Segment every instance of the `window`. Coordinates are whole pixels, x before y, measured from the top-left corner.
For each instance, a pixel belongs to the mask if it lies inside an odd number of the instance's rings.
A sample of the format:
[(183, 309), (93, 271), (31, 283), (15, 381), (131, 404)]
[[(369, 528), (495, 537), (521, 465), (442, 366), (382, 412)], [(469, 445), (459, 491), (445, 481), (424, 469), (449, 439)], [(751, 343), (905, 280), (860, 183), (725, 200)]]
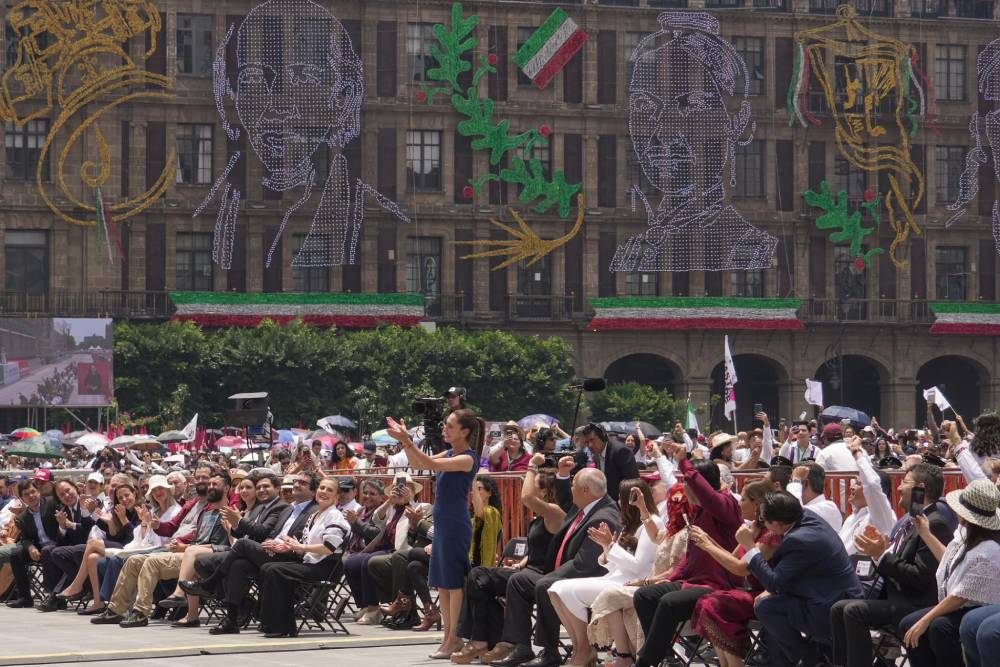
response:
[(624, 38), (623, 43), (625, 51), (625, 55), (624, 60), (626, 64), (626, 79), (625, 77), (626, 91), (630, 86), (635, 64), (634, 57), (635, 52), (639, 44), (646, 35), (646, 33), (629, 31), (624, 33)]
[(911, 0), (911, 13), (913, 17), (922, 18), (935, 18), (939, 16), (940, 12), (940, 0)]
[(965, 83), (966, 75), (966, 50), (964, 46), (958, 45), (938, 45), (935, 66), (935, 85), (938, 100), (949, 101), (963, 101), (966, 97)]
[(551, 255), (546, 255), (531, 266), (527, 266), (528, 260), (523, 260), (517, 264), (517, 281), (518, 293), (524, 295), (549, 295), (551, 291)]
[[(745, 62), (748, 76), (747, 88), (749, 95), (762, 95), (764, 91), (764, 39), (759, 37), (734, 37), (733, 45)], [(738, 92), (743, 90), (743, 81), (737, 81), (736, 88)]]
[(957, 200), (959, 190), (960, 177), (964, 168), (965, 148), (961, 146), (939, 146), (935, 147), (936, 202), (941, 203), (951, 203)]
[[(406, 291), (410, 293), (417, 293), (435, 297), (441, 294), (442, 242), (439, 237), (414, 237), (409, 239), (409, 251), (407, 256), (406, 273)], [(436, 304), (437, 299), (432, 299), (427, 301), (429, 309)]]
[(5, 69), (13, 68), (17, 63), (20, 36), (9, 24), (5, 22)]
[(688, 5), (687, 0), (648, 0), (648, 6), (652, 8), (686, 8)]
[(968, 273), (967, 258), (967, 249), (963, 247), (942, 246), (936, 248), (936, 298), (940, 300), (949, 300), (964, 301), (966, 297), (966, 289)]
[[(526, 152), (523, 147), (518, 150), (518, 156), (527, 163), (532, 159), (537, 159), (541, 163), (544, 177), (550, 180), (552, 171), (551, 164), (551, 148), (553, 141), (553, 137), (551, 134), (548, 139), (548, 144), (544, 146), (539, 144), (535, 144), (530, 153)], [(517, 185), (517, 193), (520, 194), (523, 190), (523, 186)], [(528, 167), (530, 174), (530, 163)]]
[[(45, 119), (30, 120), (21, 127), (10, 121), (5, 122), (5, 148), (6, 178), (13, 180), (35, 180), (37, 167), (49, 130), (49, 121)], [(49, 154), (46, 154), (45, 162), (42, 166), (42, 180), (49, 180)]]
[(176, 238), (176, 289), (180, 291), (213, 291), (212, 233), (177, 233)]
[[(867, 271), (857, 271), (854, 266), (855, 258), (849, 246), (835, 246), (835, 273), (838, 319), (845, 320), (861, 320), (866, 319)], [(867, 251), (867, 247), (863, 246), (862, 251)]]
[(659, 296), (659, 289), (658, 274), (654, 273), (626, 273), (626, 294), (630, 296)]
[(745, 197), (764, 197), (764, 150), (762, 141), (755, 141), (745, 146), (737, 146), (735, 152), (736, 186), (735, 195)]
[(638, 185), (641, 191), (650, 196), (658, 191), (647, 177), (635, 152), (634, 145), (646, 145), (647, 139), (644, 137), (633, 136), (629, 146), (626, 150), (626, 163), (629, 179), (628, 183), (630, 188), (634, 185)]
[[(292, 266), (293, 288), (295, 292), (328, 292), (330, 288), (330, 268), (323, 266), (300, 267)], [(316, 244), (330, 248), (331, 244), (331, 239), (329, 235), (313, 235), (310, 242), (310, 247), (315, 248)], [(294, 252), (293, 257), (297, 256), (308, 236), (303, 234), (293, 235)]]
[(864, 171), (856, 167), (843, 157), (836, 156), (834, 162), (835, 169), (834, 196), (841, 191), (846, 191), (850, 200), (855, 201), (862, 199), (867, 185), (867, 176)]
[(323, 142), (313, 154), (312, 158), (313, 167), (316, 173), (316, 183), (321, 184), (326, 183), (330, 173), (331, 161), (331, 152), (329, 144)]
[(431, 130), (408, 130), (407, 135), (407, 181), (412, 192), (427, 191), (440, 191), (442, 187), (441, 158), (441, 131)]
[(46, 231), (32, 231), (8, 230), (5, 234), (5, 290), (30, 295), (45, 295), (48, 291), (49, 257), (48, 248), (48, 236)]
[(735, 271), (730, 273), (730, 293), (732, 296), (745, 297), (763, 297), (764, 293), (763, 284), (763, 271), (758, 270), (754, 271)]
[(435, 61), (431, 54), (431, 46), (436, 44), (436, 38), (433, 31), (433, 23), (409, 23), (407, 27), (407, 54), (411, 81), (418, 82), (424, 82), (428, 81), (426, 74), (427, 70), (435, 66)]
[[(525, 44), (535, 31), (535, 28), (529, 27), (517, 27), (517, 51)], [(532, 81), (522, 70), (519, 66), (517, 72), (517, 84), (519, 88), (524, 87), (533, 87)]]
[(989, 0), (955, 0), (955, 16), (961, 18), (984, 19), (993, 19), (994, 4)]
[(177, 73), (205, 77), (211, 75), (214, 56), (212, 41), (213, 16), (203, 15), (177, 14), (176, 51)]
[(178, 167), (176, 179), (177, 183), (192, 185), (210, 184), (212, 180), (213, 168), (213, 126), (200, 124), (178, 124), (176, 138)]

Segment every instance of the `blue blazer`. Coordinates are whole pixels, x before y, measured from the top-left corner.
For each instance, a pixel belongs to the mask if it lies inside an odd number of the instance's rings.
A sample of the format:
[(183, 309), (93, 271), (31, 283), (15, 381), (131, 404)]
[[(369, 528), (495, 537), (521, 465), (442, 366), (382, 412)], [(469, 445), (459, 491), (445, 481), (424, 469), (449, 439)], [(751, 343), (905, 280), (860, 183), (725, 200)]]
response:
[(845, 598), (863, 598), (863, 590), (855, 573), (854, 567), (838, 535), (828, 523), (815, 514), (805, 511), (802, 520), (787, 533), (775, 552), (770, 565), (759, 553), (755, 554), (748, 565), (748, 569), (770, 593), (790, 595), (812, 603), (829, 604)]

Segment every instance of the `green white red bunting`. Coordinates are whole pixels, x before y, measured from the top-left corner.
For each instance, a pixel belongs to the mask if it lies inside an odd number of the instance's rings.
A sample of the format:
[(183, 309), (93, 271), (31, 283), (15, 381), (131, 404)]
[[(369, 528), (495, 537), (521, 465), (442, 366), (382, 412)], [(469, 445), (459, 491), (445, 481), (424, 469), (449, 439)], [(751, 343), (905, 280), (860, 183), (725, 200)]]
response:
[(515, 54), (514, 61), (525, 75), (530, 78), (537, 88), (544, 89), (555, 75), (570, 61), (588, 39), (587, 34), (560, 8), (556, 8), (539, 29), (534, 32)]
[(802, 300), (729, 297), (613, 297), (593, 299), (590, 302), (596, 313), (588, 328), (593, 331), (650, 329), (655, 330), (686, 330), (709, 329), (734, 330), (801, 330), (805, 327), (796, 314)]
[(949, 334), (991, 336), (1000, 335), (1000, 304), (969, 302), (936, 302), (930, 304), (931, 311), (935, 316), (935, 320), (930, 329), (931, 334)]
[(177, 309), (172, 319), (178, 321), (192, 321), (203, 326), (258, 326), (265, 318), (284, 325), (298, 318), (309, 324), (347, 328), (372, 328), (382, 325), (415, 326), (424, 317), (424, 296), (417, 294), (264, 293), (173, 292), (170, 296)]

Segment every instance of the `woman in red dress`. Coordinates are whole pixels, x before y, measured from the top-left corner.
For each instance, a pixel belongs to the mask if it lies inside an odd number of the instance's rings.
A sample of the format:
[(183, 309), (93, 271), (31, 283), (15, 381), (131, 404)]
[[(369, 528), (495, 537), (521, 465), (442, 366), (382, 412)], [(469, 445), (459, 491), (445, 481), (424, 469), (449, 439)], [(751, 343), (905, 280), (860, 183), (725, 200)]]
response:
[[(726, 569), (734, 574), (747, 577), (746, 588), (716, 591), (699, 599), (696, 604), (692, 617), (692, 624), (698, 633), (713, 645), (720, 661), (720, 667), (742, 667), (749, 640), (748, 623), (755, 618), (754, 602), (764, 589), (748, 572), (746, 564), (742, 559), (745, 550), (738, 546), (733, 552), (724, 549), (699, 528), (692, 526), (689, 530), (689, 539)], [(747, 484), (743, 489), (740, 505), (744, 519), (755, 524), (760, 531), (756, 540), (764, 558), (770, 560), (782, 537), (773, 534), (763, 528), (759, 519), (759, 506), (765, 495), (773, 490), (773, 486), (764, 480)]]

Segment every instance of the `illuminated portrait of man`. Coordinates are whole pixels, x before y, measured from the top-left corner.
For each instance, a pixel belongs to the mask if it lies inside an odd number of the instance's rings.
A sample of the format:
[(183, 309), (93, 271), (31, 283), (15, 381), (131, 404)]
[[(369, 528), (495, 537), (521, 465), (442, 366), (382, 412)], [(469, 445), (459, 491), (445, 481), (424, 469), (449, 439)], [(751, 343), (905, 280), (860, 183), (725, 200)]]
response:
[(660, 30), (644, 38), (633, 53), (634, 70), (629, 86), (629, 123), (632, 146), (644, 176), (655, 196), (651, 199), (635, 184), (631, 196), (642, 199), (648, 218), (648, 229), (619, 246), (612, 263), (612, 271), (761, 270), (769, 265), (778, 240), (748, 222), (733, 206), (727, 204), (727, 185), (735, 187), (735, 151), (751, 142), (754, 128), (748, 96), (748, 81), (746, 65), (732, 45), (719, 37), (719, 20), (704, 12), (668, 12), (659, 15)]
[[(216, 104), (228, 136), (235, 142), (244, 132), (249, 146), (264, 167), (263, 185), (271, 190), (292, 193), (274, 238), (265, 238), (266, 266), (270, 266), (288, 224), (296, 212), (313, 214), (309, 232), (291, 264), (297, 267), (354, 264), (366, 199), (370, 196), (384, 208), (404, 221), (409, 221), (399, 208), (349, 172), (343, 149), (359, 135), (364, 86), (362, 64), (343, 25), (328, 10), (309, 0), (267, 0), (250, 11), (236, 29), (233, 25), (218, 50), (213, 70)], [(230, 158), (226, 168), (195, 213), (196, 217), (213, 202), (218, 206), (213, 251), (214, 260), (224, 268), (230, 267), (240, 208), (245, 195), (229, 177), (246, 156), (237, 151)], [(330, 151), (328, 176), (317, 172), (315, 156), (326, 145)], [(236, 39), (235, 73), (227, 71), (226, 52), (230, 39)], [(235, 122), (231, 123), (229, 102), (235, 111)]]
[[(1000, 181), (1000, 38), (991, 42), (980, 51), (977, 66), (979, 94), (981, 98), (991, 103), (992, 109), (983, 114), (978, 111), (973, 112), (969, 124), (970, 140), (974, 146), (966, 156), (964, 172), (960, 175), (958, 200), (947, 208), (957, 212), (945, 224), (949, 226), (966, 215), (969, 205), (979, 192), (979, 172), (981, 166), (989, 164), (992, 178)], [(995, 197), (991, 207), (992, 230), (996, 248), (1000, 253), (1000, 204)], [(988, 149), (984, 149), (984, 139)]]

